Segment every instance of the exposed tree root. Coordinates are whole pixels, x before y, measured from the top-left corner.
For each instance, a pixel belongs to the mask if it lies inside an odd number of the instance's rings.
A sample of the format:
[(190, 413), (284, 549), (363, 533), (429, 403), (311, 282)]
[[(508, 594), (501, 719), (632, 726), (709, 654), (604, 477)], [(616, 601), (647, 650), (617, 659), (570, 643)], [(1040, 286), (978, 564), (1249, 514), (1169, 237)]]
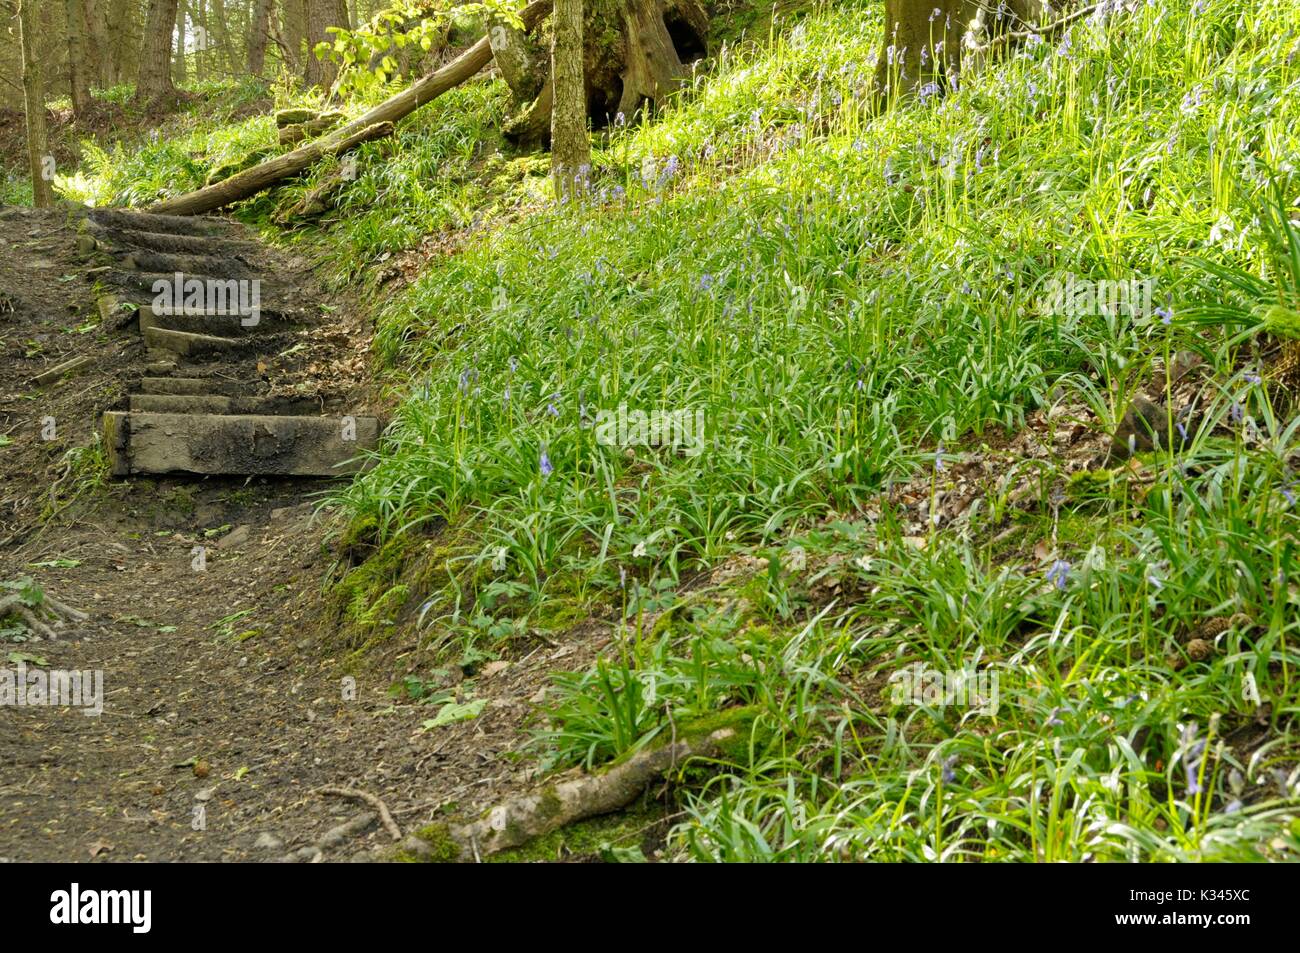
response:
[(83, 622), (90, 618), (87, 614), (68, 606), (46, 594), (38, 605), (34, 606), (29, 605), (21, 593), (11, 593), (0, 598), (0, 618), (9, 615), (17, 617), (36, 635), (52, 640), (57, 640), (58, 635), (54, 627), (49, 624), (61, 625), (66, 622)]
[(356, 789), (333, 786), (319, 788), (317, 793), (359, 800), (367, 804), (377, 812), (381, 822), (385, 829), (395, 841), (401, 841), (402, 833), (384, 802), (376, 796), (368, 792)]
[(735, 728), (725, 728), (695, 739), (681, 740), (640, 752), (600, 774), (586, 775), (554, 783), (534, 792), (501, 803), (472, 823), (434, 830), (427, 828), (401, 842), (402, 853), (419, 860), (469, 862), (520, 846), (572, 823), (618, 810), (633, 802), (652, 782), (692, 759), (718, 757), (723, 743), (735, 735)]
[(282, 856), (279, 862), (286, 863), (317, 863), (323, 861), (326, 851), (340, 846), (348, 840), (369, 830), (377, 820), (376, 813), (366, 812), (328, 830), (316, 843), (300, 848)]

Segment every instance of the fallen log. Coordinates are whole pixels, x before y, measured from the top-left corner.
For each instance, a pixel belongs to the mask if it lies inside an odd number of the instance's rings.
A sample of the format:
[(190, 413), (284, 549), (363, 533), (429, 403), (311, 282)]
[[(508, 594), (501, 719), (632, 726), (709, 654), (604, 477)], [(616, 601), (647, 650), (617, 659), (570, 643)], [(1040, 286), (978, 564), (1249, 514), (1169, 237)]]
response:
[(719, 758), (724, 744), (736, 736), (735, 728), (722, 728), (700, 738), (681, 740), (639, 752), (603, 773), (582, 776), (550, 784), (537, 791), (505, 801), (488, 811), (482, 818), (468, 824), (452, 826), (437, 825), (407, 837), (400, 845), (399, 855), (402, 859), (469, 862), (520, 846), (577, 821), (617, 811), (631, 803), (654, 781), (692, 759)]
[(299, 123), (280, 127), (278, 133), (278, 141), (281, 146), (292, 145), (318, 135), (325, 133), (341, 122), (346, 117), (340, 112), (331, 112), (319, 115)]
[(256, 194), (285, 179), (296, 175), (327, 155), (341, 155), (363, 143), (390, 136), (394, 130), (392, 122), (380, 122), (340, 135), (344, 130), (309, 143), (289, 153), (270, 159), (221, 181), (184, 195), (161, 201), (149, 207), (151, 212), (179, 215), (197, 215), (212, 211)]
[[(220, 182), (189, 193), (154, 203), (148, 210), (155, 213), (177, 215), (196, 215), (212, 211), (249, 197), (301, 172), (326, 155), (339, 155), (364, 142), (390, 134), (395, 123), (442, 94), (472, 78), (493, 59), (489, 38), (484, 37), (451, 62), (429, 74), (348, 124), (321, 138), (248, 169)], [(550, 12), (551, 0), (534, 0), (519, 14), (527, 30), (535, 26)]]

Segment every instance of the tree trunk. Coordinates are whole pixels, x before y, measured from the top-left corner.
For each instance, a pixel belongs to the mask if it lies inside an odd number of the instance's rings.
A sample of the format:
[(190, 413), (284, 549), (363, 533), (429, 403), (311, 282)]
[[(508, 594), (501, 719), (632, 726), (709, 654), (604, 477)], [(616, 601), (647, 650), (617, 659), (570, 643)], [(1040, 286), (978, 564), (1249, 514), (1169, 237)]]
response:
[(531, 42), (523, 31), (505, 21), (497, 21), (489, 27), (488, 34), (494, 60), (499, 71), (510, 89), (517, 105), (529, 102), (538, 97), (543, 81), (543, 70), (539, 68), (538, 58)]
[[(705, 54), (709, 17), (701, 0), (613, 0), (600, 4), (588, 4), (584, 19), (585, 111), (597, 128), (619, 120), (631, 122), (641, 110), (652, 109), (690, 76), (690, 65)], [(505, 123), (506, 138), (523, 147), (544, 141), (550, 133), (551, 77), (547, 75), (535, 100)], [(502, 68), (503, 76), (510, 82), (506, 66)]]
[(65, 0), (65, 12), (69, 69), (69, 85), (74, 117), (81, 118), (90, 105), (89, 82), (89, 61), (87, 53), (85, 8), (82, 0)]
[(29, 166), (33, 190), (33, 205), (38, 208), (47, 208), (53, 205), (53, 193), (50, 178), (53, 163), (48, 153), (48, 146), (43, 86), (39, 59), (35, 50), (35, 0), (18, 0), (19, 43), (22, 61), (22, 72)]
[(249, 74), (259, 78), (264, 71), (266, 50), (273, 9), (273, 0), (256, 0), (250, 25), (247, 65)]
[(86, 68), (87, 84), (93, 83), (102, 87), (109, 84), (107, 72), (109, 67), (110, 53), (105, 19), (102, 13), (106, 5), (105, 0), (83, 0), (83, 20), (85, 27), (86, 55)]
[(337, 66), (329, 56), (319, 57), (314, 50), (318, 43), (333, 43), (334, 35), (328, 32), (328, 28), (334, 26), (348, 27), (347, 5), (339, 0), (307, 0), (308, 15), (307, 20), (308, 29), (305, 80), (308, 85), (320, 86), (327, 89), (332, 86), (337, 76)]
[(288, 52), (288, 65), (295, 74), (302, 75), (305, 68), (303, 58), (303, 53), (307, 35), (307, 0), (281, 0), (281, 30)]
[(178, 85), (187, 82), (187, 63), (186, 40), (187, 5), (185, 0), (180, 0), (177, 7), (176, 28), (176, 40), (173, 52), (173, 83)]
[(620, 7), (625, 50), (621, 74), (621, 93), (616, 109), (629, 123), (638, 111), (647, 105), (653, 106), (678, 87), (689, 75), (689, 70), (677, 48), (667, 23), (680, 24), (679, 31), (692, 28), (702, 37), (701, 22), (707, 24), (707, 15), (683, 5), (681, 20), (673, 17), (677, 9), (662, 0), (623, 0)]
[(583, 0), (555, 0), (553, 21), (552, 72), (554, 99), (551, 122), (552, 170), (557, 200), (567, 201), (577, 197), (584, 189), (590, 173), (590, 144), (587, 123), (583, 36)]
[(137, 76), (139, 48), (137, 42), (137, 20), (134, 15), (135, 11), (132, 0), (110, 0), (107, 27), (110, 39), (110, 52), (107, 84), (117, 85)]
[(885, 0), (885, 36), (875, 75), (874, 92), (882, 105), (918, 92), (928, 95), (941, 93), (956, 86), (964, 61), (964, 44), (969, 37), (984, 41), (1023, 25), (1039, 23), (1048, 7), (1044, 0), (1003, 0), (995, 7), (980, 0)]
[(227, 20), (227, 8), (224, 0), (208, 0), (206, 23), (208, 30), (206, 37), (209, 54), (209, 71), (219, 78), (233, 76), (237, 65), (230, 60), (231, 44)]
[[(489, 42), (486, 36), (452, 61), (370, 110), (362, 116), (325, 136), (284, 155), (266, 161), (223, 181), (188, 194), (164, 200), (150, 207), (151, 212), (180, 215), (203, 214), (249, 197), (301, 172), (326, 154), (340, 154), (362, 142), (391, 132), (393, 124), (448, 90), (472, 78), (492, 60)], [(539, 23), (551, 9), (551, 0), (534, 0), (519, 14), (528, 29)]]
[(173, 41), (178, 4), (178, 0), (150, 0), (140, 60), (136, 97), (138, 101), (151, 101), (174, 95), (175, 91), (170, 76)]

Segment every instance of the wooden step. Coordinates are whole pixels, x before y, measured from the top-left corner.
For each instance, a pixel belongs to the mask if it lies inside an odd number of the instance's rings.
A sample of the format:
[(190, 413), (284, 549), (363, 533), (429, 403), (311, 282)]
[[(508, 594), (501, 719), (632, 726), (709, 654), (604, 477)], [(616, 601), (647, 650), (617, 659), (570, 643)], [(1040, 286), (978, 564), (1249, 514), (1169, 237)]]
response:
[(105, 227), (128, 231), (139, 231), (189, 236), (232, 237), (242, 233), (242, 228), (236, 224), (227, 220), (208, 216), (177, 216), (135, 212), (118, 209), (103, 208), (90, 210), (87, 215), (91, 222)]
[(246, 348), (247, 344), (236, 339), (172, 330), (156, 327), (145, 327), (142, 332), (147, 347), (161, 349), (183, 357), (197, 357), (215, 354), (229, 354)]
[(138, 390), (143, 393), (155, 395), (232, 396), (246, 396), (254, 394), (260, 383), (256, 381), (235, 381), (221, 378), (170, 377), (156, 376), (141, 377)]
[(133, 249), (113, 253), (115, 257), (119, 257), (123, 267), (146, 273), (182, 273), (186, 275), (208, 275), (219, 273), (227, 280), (245, 280), (259, 277), (263, 271), (238, 256), (201, 254), (163, 253), (146, 250)]
[(255, 257), (263, 252), (262, 246), (253, 240), (212, 236), (195, 236), (171, 234), (147, 231), (124, 230), (102, 226), (91, 222), (88, 235), (99, 245), (109, 247), (132, 247), (160, 253), (175, 253), (195, 255), (239, 254)]
[(320, 414), (320, 407), (312, 401), (285, 397), (247, 397), (204, 394), (134, 394), (129, 396), (129, 410), (134, 413), (156, 413), (279, 416), (315, 416)]
[(151, 305), (141, 305), (138, 310), (138, 326), (141, 333), (150, 327), (221, 337), (236, 337), (248, 334), (263, 326), (266, 321), (266, 315), (262, 313), (246, 316), (209, 310), (182, 309), (168, 313), (161, 313)]
[(103, 416), (104, 435), (113, 475), (121, 477), (139, 474), (185, 473), (211, 475), (333, 476), (355, 473), (365, 465), (360, 455), (378, 446), (379, 424), (375, 417), (320, 417), (109, 412)]

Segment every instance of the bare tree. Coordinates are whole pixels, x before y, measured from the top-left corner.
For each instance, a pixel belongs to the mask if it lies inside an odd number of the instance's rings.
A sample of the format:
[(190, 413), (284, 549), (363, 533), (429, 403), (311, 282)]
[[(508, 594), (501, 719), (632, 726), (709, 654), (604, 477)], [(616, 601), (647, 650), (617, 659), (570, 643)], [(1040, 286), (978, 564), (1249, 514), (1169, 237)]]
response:
[(53, 205), (53, 193), (49, 174), (53, 167), (49, 157), (43, 85), (40, 63), (35, 51), (35, 0), (18, 0), (17, 14), (22, 64), (22, 81), (24, 97), (29, 165), (33, 189), (33, 204), (40, 209)]
[(552, 48), (553, 105), (551, 121), (552, 171), (557, 199), (570, 199), (580, 192), (590, 171), (590, 143), (588, 134), (583, 56), (583, 0), (555, 0), (553, 22), (554, 36)]
[(146, 22), (137, 81), (136, 98), (142, 101), (149, 101), (173, 95), (175, 91), (171, 78), (173, 40), (177, 14), (178, 0), (150, 0)]

